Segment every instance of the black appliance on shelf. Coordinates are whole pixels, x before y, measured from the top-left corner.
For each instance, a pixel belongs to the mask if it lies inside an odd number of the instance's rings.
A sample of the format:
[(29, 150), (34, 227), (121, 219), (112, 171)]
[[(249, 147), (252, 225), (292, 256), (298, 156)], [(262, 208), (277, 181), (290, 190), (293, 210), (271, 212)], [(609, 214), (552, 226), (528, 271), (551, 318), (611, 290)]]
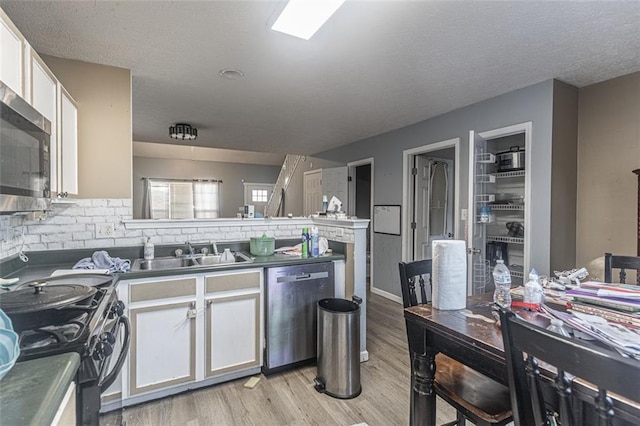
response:
[[(130, 338), (130, 323), (124, 312), (124, 303), (118, 300), (116, 289), (117, 278), (109, 275), (83, 273), (51, 277), (27, 282), (12, 291), (0, 294), (0, 308), (11, 318), (14, 329), (19, 336), (20, 354), (18, 361), (39, 358), (67, 352), (77, 352), (80, 356), (80, 365), (76, 377), (76, 415), (78, 425), (99, 425), (100, 396), (116, 379), (124, 363), (128, 350)], [(114, 354), (115, 342), (120, 342), (120, 353)], [(117, 357), (115, 362), (111, 362), (113, 357)]]
[(508, 265), (508, 244), (504, 242), (487, 242), (487, 258), (489, 261), (491, 267), (494, 267), (496, 264), (496, 260), (500, 259), (504, 260), (504, 264)]

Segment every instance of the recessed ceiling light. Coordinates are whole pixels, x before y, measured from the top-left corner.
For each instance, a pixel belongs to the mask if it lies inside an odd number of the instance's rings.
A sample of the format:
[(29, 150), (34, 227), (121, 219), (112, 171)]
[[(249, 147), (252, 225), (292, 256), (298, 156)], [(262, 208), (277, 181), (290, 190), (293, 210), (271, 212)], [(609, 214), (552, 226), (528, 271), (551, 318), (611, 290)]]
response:
[(245, 75), (241, 70), (232, 68), (227, 68), (219, 71), (219, 75), (224, 78), (231, 80), (236, 80), (244, 78)]
[(290, 0), (282, 12), (271, 28), (273, 30), (281, 32), (307, 40), (309, 40), (316, 32), (333, 14), (346, 0)]

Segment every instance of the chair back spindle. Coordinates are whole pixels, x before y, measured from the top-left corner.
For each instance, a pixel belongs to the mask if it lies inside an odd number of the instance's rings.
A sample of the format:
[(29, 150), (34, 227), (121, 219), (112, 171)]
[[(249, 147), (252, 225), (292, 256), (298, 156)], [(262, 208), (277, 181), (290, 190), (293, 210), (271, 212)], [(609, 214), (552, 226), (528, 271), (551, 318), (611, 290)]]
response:
[[(617, 416), (613, 400), (608, 395), (608, 391), (635, 402), (640, 403), (640, 363), (621, 356), (615, 352), (587, 342), (561, 336), (527, 322), (510, 311), (502, 309), (500, 315), (512, 407), (516, 426), (548, 425), (554, 423), (550, 418), (557, 416), (561, 426), (583, 424), (586, 415), (594, 415), (600, 425), (611, 425)], [(543, 381), (555, 381), (556, 396), (543, 392)], [(640, 424), (640, 413), (634, 416), (634, 424)], [(557, 407), (557, 414), (549, 411), (548, 406)], [(541, 372), (542, 361), (545, 366), (545, 373)]]
[[(425, 259), (412, 262), (399, 262), (399, 268), (404, 308), (421, 304), (425, 304), (430, 301), (431, 291), (431, 282), (432, 259)], [(417, 284), (420, 289), (415, 289)], [(418, 293), (420, 296), (420, 300), (418, 300)], [(427, 283), (429, 287), (427, 290)]]
[(640, 285), (640, 257), (615, 255), (609, 253), (605, 253), (604, 262), (604, 281), (607, 283), (613, 283), (613, 269), (619, 269), (619, 283), (626, 283), (627, 277), (627, 270), (635, 270), (636, 273), (630, 277), (635, 283), (633, 284)]

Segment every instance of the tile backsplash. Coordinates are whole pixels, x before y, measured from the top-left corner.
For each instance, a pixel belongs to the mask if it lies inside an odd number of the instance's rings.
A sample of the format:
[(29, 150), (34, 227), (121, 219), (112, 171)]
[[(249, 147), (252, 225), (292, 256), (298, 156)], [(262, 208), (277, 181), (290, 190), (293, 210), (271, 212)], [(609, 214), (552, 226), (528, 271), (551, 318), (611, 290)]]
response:
[[(181, 243), (185, 241), (240, 241), (259, 236), (264, 232), (279, 239), (300, 238), (301, 222), (289, 223), (285, 220), (275, 220), (271, 223), (232, 223), (228, 221), (219, 225), (209, 221), (201, 226), (192, 224), (184, 227), (166, 226), (160, 223), (156, 226), (143, 228), (126, 229), (123, 221), (132, 220), (132, 199), (78, 199), (72, 204), (54, 204), (52, 209), (42, 219), (32, 220), (24, 216), (0, 216), (0, 259), (14, 255), (22, 251), (34, 251), (91, 248), (103, 248), (121, 246), (141, 246), (146, 238), (150, 237), (157, 244), (166, 244)], [(328, 239), (343, 242), (352, 242), (355, 237), (353, 229), (317, 224), (320, 235)], [(306, 226), (312, 225), (312, 220), (308, 219)]]

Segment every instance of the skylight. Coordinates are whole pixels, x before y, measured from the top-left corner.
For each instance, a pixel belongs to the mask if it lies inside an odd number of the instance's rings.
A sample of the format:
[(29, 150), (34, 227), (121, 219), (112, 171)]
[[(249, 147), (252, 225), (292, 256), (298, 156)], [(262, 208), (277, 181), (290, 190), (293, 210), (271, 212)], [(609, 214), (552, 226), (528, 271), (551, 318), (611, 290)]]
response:
[(276, 21), (270, 29), (288, 34), (302, 39), (309, 40), (317, 31), (333, 14), (346, 0), (290, 0)]

